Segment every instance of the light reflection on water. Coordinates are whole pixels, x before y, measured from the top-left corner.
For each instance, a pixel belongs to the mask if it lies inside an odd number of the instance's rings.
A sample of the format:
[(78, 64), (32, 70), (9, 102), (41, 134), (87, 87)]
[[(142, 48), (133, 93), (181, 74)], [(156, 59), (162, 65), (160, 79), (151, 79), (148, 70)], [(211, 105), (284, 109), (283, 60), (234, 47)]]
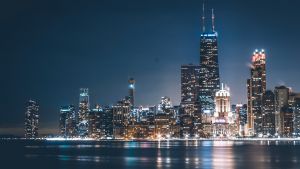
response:
[[(87, 165), (95, 164), (96, 168), (135, 168), (139, 169), (156, 168), (206, 168), (218, 169), (222, 168), (231, 169), (244, 168), (242, 169), (263, 168), (274, 168), (278, 165), (284, 166), (288, 163), (292, 169), (295, 166), (300, 166), (300, 141), (294, 141), (287, 142), (269, 141), (246, 142), (242, 141), (209, 141), (185, 140), (183, 141), (171, 141), (149, 142), (97, 142), (92, 144), (86, 143), (82, 144), (68, 143), (48, 144), (24, 146), (30, 153), (25, 154), (26, 159), (39, 159), (44, 158), (57, 160), (64, 164), (74, 161)], [(289, 153), (289, 155), (284, 155), (284, 153)]]

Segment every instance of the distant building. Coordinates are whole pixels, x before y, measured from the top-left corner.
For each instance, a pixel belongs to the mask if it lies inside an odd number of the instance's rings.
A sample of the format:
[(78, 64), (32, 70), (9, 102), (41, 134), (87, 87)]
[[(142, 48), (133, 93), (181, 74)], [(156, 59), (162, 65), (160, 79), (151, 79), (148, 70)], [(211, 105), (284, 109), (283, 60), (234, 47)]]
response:
[(282, 108), (286, 108), (290, 105), (288, 105), (289, 95), (289, 88), (288, 88), (284, 86), (278, 86), (277, 88), (276, 86), (274, 91), (275, 97), (275, 122), (276, 132), (278, 135), (282, 135), (283, 134), (284, 122)]
[(89, 97), (89, 92), (88, 88), (82, 88), (80, 89), (79, 104), (78, 121), (77, 125), (78, 133), (80, 137), (86, 137), (88, 134), (88, 127), (89, 129), (88, 122), (88, 117), (90, 108)]
[(90, 138), (101, 138), (103, 134), (103, 132), (101, 130), (101, 122), (103, 111), (103, 110), (100, 105), (95, 105), (97, 106), (89, 111), (88, 120), (88, 134)]
[(274, 94), (271, 90), (267, 90), (264, 94), (262, 100), (262, 113), (263, 111), (262, 120), (262, 125), (263, 129), (262, 134), (266, 136), (272, 136), (276, 133), (275, 130), (275, 98)]
[(247, 104), (237, 104), (232, 106), (232, 110), (236, 116), (236, 120), (239, 132), (240, 137), (241, 136), (245, 136), (245, 126), (247, 123)]
[(235, 110), (234, 110), (237, 115), (238, 113), (239, 121), (240, 125), (241, 125), (245, 126), (243, 125), (247, 124), (247, 104), (236, 104), (235, 106)]
[(237, 125), (235, 124), (235, 120), (231, 111), (230, 97), (230, 93), (228, 89), (224, 88), (222, 84), (222, 88), (218, 91), (216, 92), (215, 101), (215, 105), (216, 105), (214, 114), (212, 122), (212, 135), (215, 137), (225, 137), (234, 136), (238, 134)]
[(107, 139), (113, 138), (113, 109), (111, 107), (107, 106), (106, 105), (103, 109), (103, 111), (102, 115), (100, 119), (100, 128), (102, 132), (102, 138), (109, 138)]
[(200, 135), (202, 131), (201, 120), (201, 109), (199, 99), (199, 90), (200, 66), (198, 65), (194, 65), (191, 64), (187, 65), (182, 65), (181, 68), (181, 93), (180, 114), (180, 133), (181, 137), (186, 137), (187, 135), (191, 136), (196, 135)]
[(38, 133), (39, 119), (39, 105), (35, 102), (37, 101), (29, 100), (26, 105), (25, 119), (24, 123), (25, 133), (25, 138), (34, 138), (38, 137)]
[(198, 136), (203, 135), (202, 124), (202, 116), (200, 107), (199, 102), (182, 102), (180, 105), (179, 113), (180, 129), (180, 136), (182, 137), (186, 137), (187, 135), (192, 136)]
[(284, 137), (291, 137), (293, 134), (294, 128), (293, 130), (294, 124), (293, 119), (294, 121), (293, 114), (293, 109), (289, 107), (283, 107), (281, 110), (282, 118), (283, 116), (282, 135)]
[(293, 118), (294, 125), (293, 123), (294, 127), (293, 125), (294, 130), (294, 134), (296, 137), (300, 137), (300, 97), (298, 97), (294, 99), (294, 120)]
[(200, 66), (198, 65), (194, 65), (191, 64), (187, 65), (182, 65), (181, 68), (181, 103), (188, 102), (193, 103), (199, 100), (198, 96), (199, 92), (199, 82), (200, 70)]
[(60, 130), (60, 134), (65, 137), (75, 137), (77, 133), (76, 132), (76, 116), (75, 107), (72, 105), (67, 106), (61, 107), (60, 112), (59, 126)]
[(112, 107), (113, 113), (113, 132), (114, 138), (119, 139), (123, 139), (128, 137), (127, 128), (129, 124), (130, 105), (130, 104), (131, 103), (126, 100), (122, 100), (124, 101), (119, 101), (117, 104)]
[(252, 63), (250, 71), (251, 75), (251, 78), (247, 80), (248, 98), (248, 128), (250, 131), (249, 135), (255, 135), (257, 136), (263, 133), (262, 118), (263, 113), (262, 112), (262, 97), (266, 90), (266, 56), (264, 50), (259, 51), (255, 50), (252, 57)]
[(161, 113), (167, 113), (168, 109), (172, 108), (172, 103), (170, 98), (166, 96), (164, 97), (162, 97), (160, 103), (158, 105), (158, 112)]
[(214, 102), (215, 93), (220, 89), (219, 64), (218, 63), (218, 51), (217, 36), (218, 36), (217, 32), (212, 32), (208, 33), (203, 33), (201, 34), (200, 45), (200, 60), (199, 93), (199, 99), (201, 107), (202, 113), (204, 113), (212, 115), (214, 111), (215, 107)]
[(134, 107), (135, 105), (135, 80), (132, 78), (131, 77), (128, 81), (129, 85), (129, 98), (131, 106)]
[(204, 11), (203, 7), (203, 26), (202, 33), (200, 37), (200, 64), (199, 87), (199, 99), (201, 107), (201, 113), (208, 114), (205, 116), (213, 116), (215, 105), (214, 98), (216, 93), (220, 88), (220, 77), (219, 73), (218, 52), (218, 34), (215, 30), (214, 22), (215, 18), (214, 14), (212, 9), (212, 30), (208, 31), (205, 30)]
[(244, 134), (252, 136), (255, 133), (253, 132), (254, 126), (254, 117), (252, 109), (253, 106), (252, 105), (253, 101), (252, 103), (252, 84), (251, 79), (247, 79), (247, 121), (246, 125), (247, 124), (245, 128), (245, 131), (248, 131)]

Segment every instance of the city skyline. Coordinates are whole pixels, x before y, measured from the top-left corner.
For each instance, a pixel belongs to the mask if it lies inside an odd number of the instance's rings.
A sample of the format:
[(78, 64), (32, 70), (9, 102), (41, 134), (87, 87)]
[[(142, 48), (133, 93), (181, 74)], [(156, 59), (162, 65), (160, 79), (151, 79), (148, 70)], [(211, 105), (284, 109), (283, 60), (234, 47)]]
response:
[[(201, 14), (201, 4), (199, 1), (197, 10), (193, 8), (191, 14), (186, 14), (180, 18), (178, 22), (172, 19), (173, 16), (178, 16), (178, 13), (167, 14), (165, 17), (159, 18), (159, 24), (169, 19), (174, 22), (162, 26), (163, 30), (155, 29), (158, 33), (154, 33), (155, 37), (161, 33), (169, 36), (163, 36), (165, 42), (169, 42), (169, 40), (174, 40), (179, 44), (167, 45), (161, 45), (167, 48), (160, 51), (159, 57), (152, 57), (145, 60), (146, 56), (141, 58), (128, 56), (131, 52), (126, 51), (128, 58), (118, 56), (119, 61), (105, 60), (101, 57), (97, 59), (97, 55), (89, 53), (89, 57), (85, 57), (86, 52), (91, 48), (95, 50), (95, 44), (88, 44), (95, 39), (93, 33), (97, 34), (97, 30), (93, 30), (89, 38), (91, 38), (86, 40), (87, 44), (83, 43), (80, 49), (82, 53), (75, 58), (80, 64), (70, 62), (74, 65), (81, 66), (79, 71), (76, 66), (68, 70), (69, 59), (74, 59), (69, 52), (75, 49), (65, 48), (60, 53), (67, 52), (66, 58), (52, 58), (51, 54), (39, 59), (34, 57), (30, 58), (28, 55), (33, 51), (27, 51), (22, 48), (25, 56), (29, 57), (29, 60), (21, 60), (35, 68), (34, 59), (38, 59), (36, 64), (40, 63), (38, 69), (41, 73), (33, 73), (34, 69), (27, 71), (29, 78), (33, 82), (28, 82), (25, 75), (17, 71), (12, 73), (13, 80), (8, 83), (9, 87), (4, 84), (4, 88), (13, 89), (16, 87), (15, 83), (20, 81), (15, 80), (17, 75), (21, 75), (21, 82), (25, 83), (24, 87), (20, 88), (15, 88), (13, 95), (17, 97), (13, 99), (5, 97), (8, 100), (1, 100), (4, 107), (1, 114), (7, 116), (11, 114), (19, 117), (13, 117), (5, 121), (1, 120), (1, 128), (10, 128), (19, 124), (23, 126), (23, 120), (25, 108), (25, 102), (30, 98), (35, 100), (40, 103), (41, 120), (42, 128), (57, 128), (58, 124), (57, 120), (60, 105), (78, 104), (77, 96), (79, 88), (85, 87), (90, 89), (91, 101), (91, 106), (97, 103), (103, 105), (114, 104), (120, 99), (128, 93), (127, 85), (128, 77), (131, 76), (136, 79), (136, 95), (135, 99), (136, 105), (158, 105), (161, 96), (169, 96), (174, 104), (178, 106), (180, 99), (180, 64), (199, 63), (199, 49), (198, 49), (201, 30), (200, 22)], [(297, 77), (297, 67), (286, 69), (278, 57), (287, 50), (293, 53), (292, 46), (277, 49), (275, 45), (262, 38), (256, 41), (252, 39), (249, 43), (245, 40), (245, 45), (242, 50), (233, 47), (237, 42), (226, 40), (226, 36), (234, 37), (229, 30), (226, 25), (230, 25), (222, 14), (226, 13), (225, 9), (237, 7), (235, 6), (227, 7), (221, 7), (220, 3), (213, 2), (208, 2), (209, 8), (214, 7), (216, 15), (216, 28), (219, 34), (219, 61), (221, 82), (225, 82), (231, 88), (232, 96), (232, 103), (247, 103), (246, 98), (246, 80), (249, 74), (247, 64), (251, 62), (251, 55), (253, 50), (264, 48), (267, 54), (267, 75), (268, 80), (267, 89), (272, 89), (276, 86), (280, 86), (282, 82), (277, 82), (278, 78), (284, 82), (287, 81), (286, 85), (293, 87), (296, 91), (300, 91), (298, 87), (300, 83), (295, 79), (288, 79), (292, 77)], [(186, 31), (182, 26), (177, 25), (185, 19), (188, 19), (190, 15), (194, 17), (190, 20), (184, 22), (188, 28), (192, 33), (188, 34), (190, 38), (184, 38)], [(108, 66), (101, 69), (95, 68), (98, 64), (93, 64), (94, 61), (108, 61)], [(175, 29), (171, 33), (165, 30), (173, 24), (179, 27)], [(138, 22), (140, 18), (136, 18), (127, 28), (133, 28)], [(28, 49), (33, 50), (37, 50), (38, 45), (32, 40), (32, 46)], [(185, 45), (186, 42), (193, 45), (190, 48), (186, 46), (174, 48), (174, 45)], [(294, 52), (293, 62), (288, 65), (294, 65), (299, 60)], [(37, 51), (43, 53), (52, 50), (44, 46), (48, 43), (41, 44), (45, 51)], [(119, 44), (119, 46), (133, 50), (134, 46)], [(135, 4), (138, 6), (128, 7), (138, 10), (140, 6), (145, 7), (145, 4)], [(124, 7), (127, 19), (134, 13), (127, 11)], [(275, 31), (271, 34), (264, 34), (264, 29), (257, 32), (265, 35), (270, 40), (268, 36), (272, 35)], [(46, 69), (40, 67), (49, 64), (55, 67)], [(12, 59), (16, 59), (24, 54), (16, 53)], [(175, 49), (177, 53), (175, 59), (171, 59), (174, 52), (170, 52)], [(183, 33), (176, 39), (172, 39), (173, 35), (178, 35), (175, 33)], [(12, 67), (23, 67), (18, 63), (12, 63)], [(277, 5), (283, 5), (283, 10), (286, 5), (279, 0)], [(135, 55), (143, 55), (143, 51), (136, 51)], [(146, 37), (146, 33), (139, 32), (139, 36)], [(117, 69), (124, 69), (123, 72), (117, 72), (112, 70)], [(175, 3), (173, 10), (178, 8), (179, 3)], [(39, 79), (43, 84), (35, 86), (33, 83), (39, 83)], [(61, 74), (66, 75), (71, 74), (72, 78), (59, 75)], [(125, 66), (120, 63), (124, 61), (130, 66)], [(294, 29), (300, 27), (299, 23), (294, 25)], [(106, 74), (100, 74), (101, 70), (107, 71)], [(106, 32), (116, 33), (119, 31), (114, 30)], [(282, 76), (281, 74), (289, 73), (290, 76)], [(55, 80), (60, 83), (66, 83), (62, 85), (57, 85)], [(254, 16), (244, 16), (250, 20)], [(13, 103), (14, 103), (10, 110), (7, 106)], [(151, 18), (149, 18), (148, 24), (152, 25)], [(112, 48), (107, 54), (114, 53)], [(90, 24), (96, 24), (96, 21), (90, 21)], [(90, 30), (85, 27), (80, 28), (87, 31)], [(230, 56), (236, 52), (239, 56)], [(240, 69), (241, 73), (237, 73), (235, 69)], [(94, 77), (102, 80), (93, 81)], [(9, 68), (5, 64), (2, 69)], [(121, 15), (115, 15), (111, 17), (120, 17)], [(69, 16), (74, 19), (79, 16)], [(159, 47), (153, 44), (153, 49)], [(262, 7), (268, 4), (261, 3)], [(141, 49), (146, 49), (141, 46), (137, 46)], [(113, 7), (113, 4), (106, 4), (109, 6)], [(150, 85), (154, 80), (156, 84)], [(50, 18), (47, 13), (42, 13)], [(278, 24), (276, 23), (268, 23), (271, 25)], [(33, 76), (38, 76), (37, 81)], [(231, 49), (225, 49), (231, 45)], [(282, 56), (286, 59), (290, 56)], [(65, 64), (56, 63), (61, 61)], [(157, 76), (158, 71), (162, 73)], [(285, 13), (285, 16), (292, 16)], [(139, 29), (145, 26), (138, 26)], [(236, 18), (231, 16), (226, 18)], [(58, 45), (53, 49), (58, 49)], [(80, 80), (75, 77), (78, 75)], [(56, 28), (58, 33), (60, 29)], [(50, 76), (59, 76), (54, 78)], [(7, 94), (8, 90), (3, 92)], [(57, 93), (49, 91), (58, 91)], [(294, 43), (298, 44), (295, 39)], [(58, 66), (57, 70), (53, 69)], [(158, 68), (157, 71), (152, 69)], [(273, 12), (269, 11), (269, 15)], [(254, 35), (250, 31), (249, 34)], [(120, 55), (116, 53), (112, 55)], [(44, 78), (38, 77), (42, 75)], [(267, 16), (262, 18), (267, 19)], [(257, 43), (257, 46), (252, 45)], [(46, 59), (44, 64), (43, 59)], [(117, 68), (115, 64), (120, 67)], [(83, 31), (84, 34), (88, 33)], [(69, 37), (68, 41), (71, 42)], [(99, 77), (96, 76), (100, 73)], [(57, 26), (61, 25), (57, 23)], [(242, 58), (239, 58), (240, 54)], [(49, 119), (48, 123), (46, 119)], [(238, 28), (232, 30), (237, 30)]]

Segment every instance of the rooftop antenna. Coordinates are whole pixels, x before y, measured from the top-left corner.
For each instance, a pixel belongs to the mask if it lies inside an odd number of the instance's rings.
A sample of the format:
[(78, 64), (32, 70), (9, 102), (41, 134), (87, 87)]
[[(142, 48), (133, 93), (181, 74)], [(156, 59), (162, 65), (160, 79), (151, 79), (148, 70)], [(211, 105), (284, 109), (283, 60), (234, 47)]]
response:
[(214, 13), (214, 9), (212, 7), (212, 31), (215, 32), (215, 26), (214, 22), (215, 18)]
[(202, 11), (202, 31), (204, 34), (205, 30), (205, 0), (203, 0)]

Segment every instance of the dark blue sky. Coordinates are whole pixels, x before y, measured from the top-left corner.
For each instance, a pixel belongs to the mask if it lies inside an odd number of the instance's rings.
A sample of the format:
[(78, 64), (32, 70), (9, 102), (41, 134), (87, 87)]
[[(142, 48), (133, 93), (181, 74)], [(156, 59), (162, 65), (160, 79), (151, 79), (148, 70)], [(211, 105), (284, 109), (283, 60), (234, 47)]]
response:
[[(60, 105), (74, 104), (78, 105), (79, 87), (89, 87), (92, 104), (109, 104), (114, 103), (127, 94), (127, 78), (132, 75), (136, 80), (136, 104), (149, 105), (157, 104), (162, 96), (170, 96), (174, 104), (178, 104), (180, 96), (180, 64), (199, 63), (199, 37), (201, 28), (200, 21), (202, 10), (202, 1), (147, 0), (143, 1), (138, 0), (76, 1), (16, 1), (0, 2), (0, 27), (1, 85), (2, 93), (1, 102), (0, 133), (16, 132), (22, 133), (25, 103), (30, 98), (38, 101), (40, 105), (41, 133), (57, 130), (59, 110)], [(300, 61), (300, 20), (299, 1), (295, 0), (207, 0), (207, 8), (214, 8), (216, 17), (216, 29), (219, 34), (219, 58), (221, 81), (225, 83), (231, 88), (232, 98), (232, 103), (246, 103), (246, 80), (249, 75), (249, 69), (247, 65), (254, 49), (265, 48), (267, 55), (267, 85), (269, 89), (280, 84), (285, 84), (292, 87), (296, 91), (300, 91), (299, 65)], [(207, 11), (207, 19), (211, 13)], [(206, 22), (210, 26), (210, 19)]]

